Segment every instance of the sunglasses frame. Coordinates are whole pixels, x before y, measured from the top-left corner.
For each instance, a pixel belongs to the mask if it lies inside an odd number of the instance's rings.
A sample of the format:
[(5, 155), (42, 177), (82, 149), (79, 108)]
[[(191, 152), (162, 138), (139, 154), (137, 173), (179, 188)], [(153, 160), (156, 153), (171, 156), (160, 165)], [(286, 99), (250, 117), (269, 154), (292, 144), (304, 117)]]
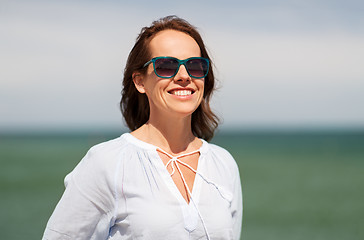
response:
[[(178, 72), (181, 65), (184, 65), (188, 74), (191, 78), (200, 79), (205, 78), (207, 75), (209, 70), (209, 66), (210, 64), (209, 59), (201, 57), (193, 57), (182, 60), (179, 59), (174, 57), (163, 56), (161, 57), (157, 57), (153, 58), (149, 61), (144, 64), (142, 68), (146, 67), (147, 66), (151, 63), (153, 63), (153, 66), (154, 72), (158, 77), (166, 79), (171, 78), (173, 78)], [(155, 66), (155, 62), (160, 59), (173, 59), (177, 61), (178, 62), (178, 66), (174, 74), (171, 76), (165, 77), (167, 76), (160, 76), (157, 72)], [(193, 60), (194, 59), (202, 59), (206, 61), (207, 63), (207, 70), (205, 75), (201, 77), (196, 77), (190, 74), (190, 73), (186, 65), (186, 64), (189, 60)]]

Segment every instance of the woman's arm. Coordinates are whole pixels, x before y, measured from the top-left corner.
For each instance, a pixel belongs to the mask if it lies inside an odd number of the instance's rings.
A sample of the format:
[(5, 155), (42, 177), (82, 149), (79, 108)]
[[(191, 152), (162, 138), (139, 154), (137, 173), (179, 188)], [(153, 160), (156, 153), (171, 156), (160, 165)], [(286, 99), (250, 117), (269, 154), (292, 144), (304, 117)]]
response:
[(233, 199), (231, 205), (232, 214), (233, 220), (233, 225), (234, 239), (239, 240), (241, 236), (242, 221), (243, 213), (243, 205), (242, 190), (240, 177), (238, 168), (236, 167), (235, 173), (236, 171), (234, 182), (234, 188)]
[(65, 179), (65, 184), (66, 188), (64, 193), (47, 224), (43, 238), (44, 239), (107, 239), (113, 220), (115, 203), (114, 188), (112, 182), (108, 179), (113, 179), (112, 173), (108, 172), (105, 159), (100, 159), (100, 154), (96, 154), (91, 149), (78, 165)]

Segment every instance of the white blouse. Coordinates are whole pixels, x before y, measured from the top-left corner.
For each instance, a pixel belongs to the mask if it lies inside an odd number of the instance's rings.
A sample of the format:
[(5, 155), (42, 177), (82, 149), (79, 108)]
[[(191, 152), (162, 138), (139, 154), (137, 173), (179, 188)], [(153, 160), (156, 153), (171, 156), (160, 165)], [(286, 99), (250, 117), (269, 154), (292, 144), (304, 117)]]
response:
[(189, 203), (183, 198), (166, 167), (160, 158), (156, 146), (146, 143), (136, 138), (129, 133), (125, 133), (118, 138), (93, 146), (72, 172), (66, 176), (65, 183), (66, 189), (47, 224), (43, 239), (151, 239), (240, 239), (242, 219), (242, 196), (240, 179), (237, 165), (232, 156), (224, 149), (201, 139), (203, 143), (199, 150), (200, 155), (191, 197)]

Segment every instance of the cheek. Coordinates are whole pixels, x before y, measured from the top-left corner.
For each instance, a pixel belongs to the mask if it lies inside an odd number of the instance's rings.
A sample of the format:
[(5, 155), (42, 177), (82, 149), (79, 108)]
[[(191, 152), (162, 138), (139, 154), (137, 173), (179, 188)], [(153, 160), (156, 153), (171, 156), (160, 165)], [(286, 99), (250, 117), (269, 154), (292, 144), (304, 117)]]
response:
[(203, 95), (205, 88), (205, 81), (203, 80), (199, 80), (196, 84), (200, 91), (200, 93), (201, 91)]
[(162, 81), (157, 79), (150, 79), (149, 81), (145, 83), (145, 91), (147, 96), (149, 100), (153, 100), (153, 99), (161, 97), (164, 93), (165, 89), (168, 84), (166, 84)]

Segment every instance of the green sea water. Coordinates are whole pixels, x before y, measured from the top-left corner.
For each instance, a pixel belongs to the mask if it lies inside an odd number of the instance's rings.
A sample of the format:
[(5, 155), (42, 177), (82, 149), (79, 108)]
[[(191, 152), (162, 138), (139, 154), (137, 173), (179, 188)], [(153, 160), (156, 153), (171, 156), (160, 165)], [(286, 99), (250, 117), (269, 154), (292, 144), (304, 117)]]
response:
[[(244, 213), (242, 239), (253, 240), (281, 240), (308, 239), (312, 240), (331, 239), (364, 239), (364, 132), (234, 132), (218, 134), (212, 142), (228, 149), (239, 165), (243, 188), (244, 200)], [(91, 146), (97, 143), (116, 137), (116, 134), (64, 134), (60, 135), (44, 134), (40, 135), (14, 135), (0, 136), (0, 239), (40, 239), (47, 221), (64, 189), (63, 180), (66, 174), (71, 171)]]

